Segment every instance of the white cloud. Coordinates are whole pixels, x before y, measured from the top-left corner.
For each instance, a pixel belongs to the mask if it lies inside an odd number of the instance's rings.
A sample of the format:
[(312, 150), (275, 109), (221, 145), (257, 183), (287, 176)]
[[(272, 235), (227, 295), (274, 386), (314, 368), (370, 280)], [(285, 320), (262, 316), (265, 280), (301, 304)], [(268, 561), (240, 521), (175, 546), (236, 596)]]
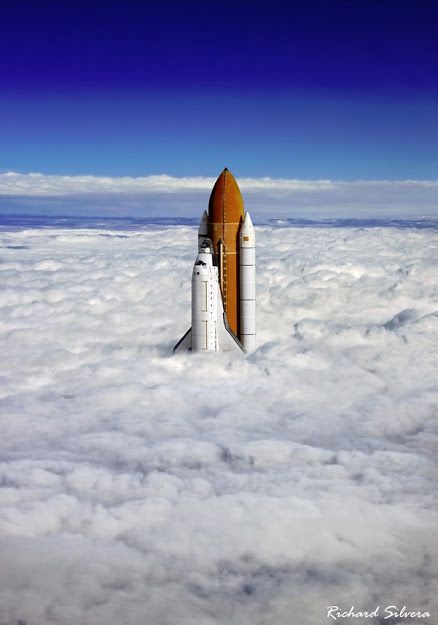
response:
[[(15, 195), (40, 195), (44, 196), (80, 193), (112, 192), (117, 193), (127, 192), (132, 193), (154, 192), (167, 193), (193, 192), (206, 190), (210, 191), (215, 181), (215, 177), (175, 177), (167, 175), (155, 175), (140, 177), (116, 177), (85, 175), (50, 175), (38, 173), (23, 174), (14, 172), (7, 172), (0, 175), (0, 193)], [(438, 181), (422, 180), (378, 181), (348, 181), (283, 179), (276, 179), (268, 177), (260, 178), (238, 178), (239, 185), (243, 191), (259, 191), (292, 192), (302, 191), (313, 192), (322, 190), (363, 189), (370, 187), (374, 189), (433, 189), (438, 192)]]
[(0, 175), (0, 193), (18, 195), (40, 195), (44, 196), (83, 193), (109, 192), (116, 193), (137, 193), (152, 192), (169, 193), (189, 191), (198, 191), (211, 188), (216, 180), (212, 178), (194, 177), (180, 178), (164, 175), (160, 175), (140, 177), (112, 177), (85, 175), (73, 175), (69, 176), (55, 175), (47, 175), (39, 173), (22, 174), (14, 172), (8, 172)]
[[(215, 177), (175, 177), (164, 175), (139, 177), (65, 176), (36, 173), (24, 174), (9, 172), (0, 174), (0, 211), (5, 212), (53, 212), (74, 214), (151, 215), (163, 214), (191, 216), (197, 215), (205, 208)], [(248, 204), (259, 218), (273, 216), (307, 217), (324, 216), (332, 217), (341, 216), (438, 216), (438, 181), (424, 180), (376, 181), (346, 181), (279, 179), (265, 178), (239, 178), (238, 182)]]
[(0, 234), (1, 403), (0, 622), (7, 624), (107, 625), (121, 621), (127, 625), (233, 624), (246, 625), (314, 625), (325, 621), (325, 606), (334, 604), (367, 609), (396, 603), (437, 613), (438, 603), (433, 588), (437, 574), (436, 441), (438, 308), (437, 297), (436, 230), (390, 229), (258, 228), (258, 349), (253, 355), (171, 356), (171, 348), (187, 328), (190, 316), (190, 274), (197, 241), (194, 228), (155, 228), (138, 231), (28, 229)]

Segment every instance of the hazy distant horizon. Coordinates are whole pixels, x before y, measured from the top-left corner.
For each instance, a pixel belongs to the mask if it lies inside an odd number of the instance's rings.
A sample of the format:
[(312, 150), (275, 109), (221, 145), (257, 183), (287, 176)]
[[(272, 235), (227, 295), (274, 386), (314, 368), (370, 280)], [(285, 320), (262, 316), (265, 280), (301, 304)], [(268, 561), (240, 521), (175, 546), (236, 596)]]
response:
[[(208, 205), (208, 201), (216, 176), (186, 176), (180, 177), (167, 175), (123, 176), (69, 175), (9, 172), (0, 173), (0, 214), (112, 217), (199, 218)], [(256, 221), (265, 221), (272, 218), (319, 219), (333, 218), (354, 219), (434, 218), (438, 217), (438, 180), (361, 180), (311, 179), (260, 177), (243, 177), (235, 175), (243, 196), (245, 205)]]
[[(0, 231), (17, 230), (30, 228), (77, 229), (122, 231), (127, 230), (141, 230), (152, 227), (187, 227), (197, 229), (200, 219), (192, 217), (165, 217), (153, 216), (149, 217), (92, 215), (88, 216), (80, 215), (0, 214)], [(254, 225), (258, 228), (270, 227), (281, 228), (317, 228), (321, 227), (337, 229), (346, 228), (387, 228), (431, 230), (438, 230), (438, 217), (420, 218), (411, 217), (391, 218), (323, 218), (318, 219), (273, 217), (254, 221)]]

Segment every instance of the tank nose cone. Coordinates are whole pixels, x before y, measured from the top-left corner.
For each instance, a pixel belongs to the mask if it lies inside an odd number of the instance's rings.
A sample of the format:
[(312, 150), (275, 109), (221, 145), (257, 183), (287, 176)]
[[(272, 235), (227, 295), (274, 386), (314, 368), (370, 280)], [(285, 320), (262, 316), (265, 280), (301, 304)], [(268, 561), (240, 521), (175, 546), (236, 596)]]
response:
[(209, 202), (209, 220), (212, 222), (235, 222), (239, 223), (244, 214), (244, 208), (243, 201), (240, 190), (234, 177), (227, 167), (225, 168), (217, 179), (212, 191)]

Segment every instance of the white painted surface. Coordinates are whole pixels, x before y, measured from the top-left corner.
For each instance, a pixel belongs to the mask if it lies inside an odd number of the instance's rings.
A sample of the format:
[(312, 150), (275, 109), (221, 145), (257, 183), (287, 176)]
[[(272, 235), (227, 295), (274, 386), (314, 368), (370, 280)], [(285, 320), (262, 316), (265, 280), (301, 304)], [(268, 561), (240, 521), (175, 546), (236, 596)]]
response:
[(246, 351), (251, 351), (255, 348), (256, 338), (256, 300), (255, 277), (256, 264), (255, 261), (255, 230), (251, 220), (250, 214), (246, 212), (244, 221), (240, 230), (239, 236), (240, 254), (240, 335), (241, 341)]
[(217, 351), (218, 347), (217, 338), (217, 294), (218, 272), (217, 267), (213, 266), (212, 250), (208, 242), (204, 240), (193, 269), (192, 278), (192, 351)]

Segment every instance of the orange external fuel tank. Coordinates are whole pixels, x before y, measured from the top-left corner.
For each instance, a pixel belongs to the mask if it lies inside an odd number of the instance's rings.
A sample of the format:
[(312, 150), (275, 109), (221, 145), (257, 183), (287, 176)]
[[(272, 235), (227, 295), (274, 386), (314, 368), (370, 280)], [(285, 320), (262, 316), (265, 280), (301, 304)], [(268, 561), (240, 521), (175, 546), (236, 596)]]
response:
[(198, 253), (193, 267), (191, 283), (192, 296), (191, 309), (191, 326), (174, 347), (174, 353), (181, 352), (252, 352), (256, 345), (256, 274), (255, 231), (249, 212), (245, 212), (241, 194), (235, 179), (230, 171), (226, 167), (216, 181), (210, 196), (208, 213), (204, 210), (198, 230)]
[(239, 230), (244, 218), (244, 205), (240, 190), (234, 177), (226, 167), (217, 180), (212, 191), (209, 202), (208, 219), (208, 232), (218, 259), (219, 277), (222, 292), (225, 311), (229, 326), (236, 337), (240, 338), (239, 289)]

